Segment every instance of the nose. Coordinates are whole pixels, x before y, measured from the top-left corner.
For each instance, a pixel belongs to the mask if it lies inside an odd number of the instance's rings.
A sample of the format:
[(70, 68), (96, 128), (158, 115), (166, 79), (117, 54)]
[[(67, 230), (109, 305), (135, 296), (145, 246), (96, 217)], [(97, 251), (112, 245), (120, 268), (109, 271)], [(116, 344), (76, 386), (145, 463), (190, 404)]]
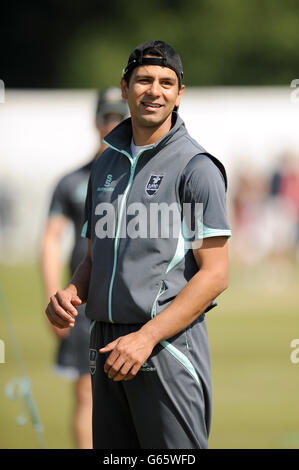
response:
[(160, 95), (160, 85), (158, 80), (153, 80), (150, 85), (149, 90), (148, 88), (148, 93), (153, 96), (155, 96), (155, 97)]

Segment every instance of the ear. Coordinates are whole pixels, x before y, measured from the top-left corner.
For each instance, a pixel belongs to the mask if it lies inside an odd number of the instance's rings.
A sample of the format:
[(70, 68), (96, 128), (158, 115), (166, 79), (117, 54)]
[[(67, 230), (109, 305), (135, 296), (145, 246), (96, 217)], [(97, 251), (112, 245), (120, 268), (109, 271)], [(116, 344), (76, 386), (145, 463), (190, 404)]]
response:
[(127, 91), (128, 88), (127, 83), (124, 78), (121, 78), (120, 84), (122, 93), (122, 97), (123, 99), (127, 99), (128, 98)]

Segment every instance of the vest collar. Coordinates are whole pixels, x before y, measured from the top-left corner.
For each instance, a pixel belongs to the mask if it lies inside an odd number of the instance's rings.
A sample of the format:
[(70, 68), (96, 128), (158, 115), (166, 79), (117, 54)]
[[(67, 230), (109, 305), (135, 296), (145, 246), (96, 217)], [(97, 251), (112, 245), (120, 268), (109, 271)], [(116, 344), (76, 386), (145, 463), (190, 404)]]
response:
[[(115, 127), (110, 133), (105, 136), (104, 142), (113, 148), (119, 151), (125, 151), (130, 154), (130, 147), (132, 136), (132, 127), (131, 118), (128, 118)], [(187, 132), (183, 121), (177, 113), (173, 111), (172, 116), (172, 120), (173, 124), (169, 132), (156, 142), (152, 146), (153, 149), (162, 148), (168, 143), (176, 140), (180, 137)]]

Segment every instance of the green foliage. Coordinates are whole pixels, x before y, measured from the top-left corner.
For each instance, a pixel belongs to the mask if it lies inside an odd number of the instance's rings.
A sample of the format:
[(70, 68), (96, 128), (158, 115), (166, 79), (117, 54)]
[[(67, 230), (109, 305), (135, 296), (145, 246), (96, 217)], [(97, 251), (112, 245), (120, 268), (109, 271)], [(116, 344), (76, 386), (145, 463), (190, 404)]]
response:
[[(298, 72), (299, 20), (299, 3), (295, 0), (154, 0), (149, 3), (137, 0), (104, 2), (92, 0), (87, 1), (79, 0), (71, 3), (46, 0), (38, 4), (29, 2), (11, 12), (9, 2), (5, 7), (7, 20), (0, 32), (3, 36), (4, 58), (2, 65), (3, 79), (6, 73), (12, 85), (16, 82), (19, 87), (34, 86), (89, 88), (101, 88), (111, 84), (118, 84), (122, 70), (132, 49), (138, 44), (148, 39), (163, 39), (178, 50), (183, 60), (186, 83), (191, 86), (230, 85), (288, 85)], [(18, 38), (22, 38), (21, 45)]]
[(217, 0), (161, 1), (152, 1), (150, 5), (134, 0), (121, 9), (122, 2), (114, 2), (114, 11), (81, 26), (67, 50), (68, 66), (60, 69), (61, 77), (72, 87), (78, 82), (85, 86), (104, 85), (119, 79), (121, 67), (125, 65), (128, 55), (137, 44), (149, 39), (162, 39), (171, 44), (179, 51), (183, 59), (186, 81), (190, 86), (211, 85), (261, 85), (288, 84), (297, 71), (297, 55), (299, 40), (297, 32), (299, 28), (299, 4), (292, 1), (285, 2), (269, 0), (259, 1)]

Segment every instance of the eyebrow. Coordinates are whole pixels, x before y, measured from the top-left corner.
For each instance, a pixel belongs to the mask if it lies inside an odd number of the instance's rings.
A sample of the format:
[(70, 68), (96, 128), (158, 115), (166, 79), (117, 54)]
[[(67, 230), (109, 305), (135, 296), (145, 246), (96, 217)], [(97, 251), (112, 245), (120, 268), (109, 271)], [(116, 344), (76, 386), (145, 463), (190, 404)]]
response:
[[(153, 78), (152, 75), (142, 74), (136, 74), (135, 79), (149, 78), (151, 79)], [(158, 80), (166, 80), (171, 82), (174, 83), (176, 82), (176, 79), (172, 77), (166, 76), (162, 77)]]

